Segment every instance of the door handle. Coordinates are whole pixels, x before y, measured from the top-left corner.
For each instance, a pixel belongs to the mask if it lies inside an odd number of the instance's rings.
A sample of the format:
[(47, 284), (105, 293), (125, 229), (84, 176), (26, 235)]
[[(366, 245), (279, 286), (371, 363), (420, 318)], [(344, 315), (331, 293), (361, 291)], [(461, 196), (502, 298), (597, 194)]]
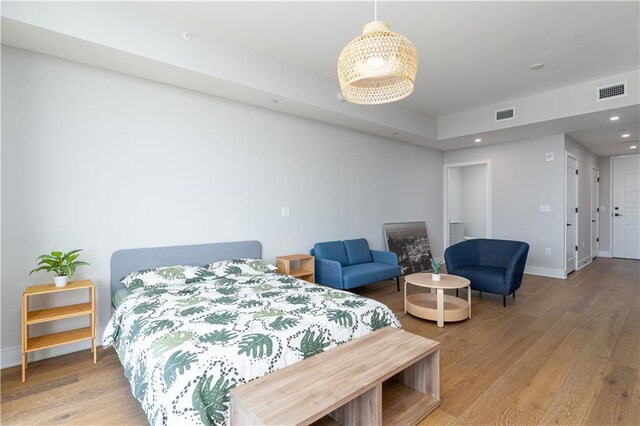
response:
[(572, 226), (572, 224), (568, 223), (567, 222), (566, 226)]
[(592, 220), (592, 223), (595, 223), (596, 221), (597, 220)]
[(624, 216), (622, 214), (616, 213), (615, 212), (614, 216), (619, 217)]

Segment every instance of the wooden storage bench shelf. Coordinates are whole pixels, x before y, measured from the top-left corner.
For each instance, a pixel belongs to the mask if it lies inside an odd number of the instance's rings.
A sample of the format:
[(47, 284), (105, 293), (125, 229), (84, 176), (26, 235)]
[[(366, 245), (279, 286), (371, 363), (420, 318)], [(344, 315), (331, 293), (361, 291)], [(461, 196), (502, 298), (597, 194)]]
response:
[(232, 425), (308, 425), (328, 415), (341, 424), (356, 425), (415, 424), (440, 405), (439, 343), (396, 328), (387, 327), (368, 335), (312, 357), (253, 381), (239, 386), (231, 391), (230, 421)]

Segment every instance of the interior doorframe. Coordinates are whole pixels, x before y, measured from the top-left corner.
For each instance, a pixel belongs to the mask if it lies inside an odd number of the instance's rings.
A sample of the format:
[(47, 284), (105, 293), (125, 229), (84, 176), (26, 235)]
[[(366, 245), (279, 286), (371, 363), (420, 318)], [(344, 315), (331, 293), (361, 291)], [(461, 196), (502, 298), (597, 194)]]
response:
[(609, 252), (612, 259), (613, 257), (613, 212), (613, 162), (614, 158), (627, 158), (640, 156), (640, 154), (630, 154), (626, 155), (611, 156), (609, 159), (609, 223), (609, 240), (610, 248)]
[[(567, 216), (566, 212), (567, 206), (567, 163), (569, 158), (575, 160), (576, 164), (576, 170), (578, 170), (578, 174), (575, 176), (579, 176), (579, 164), (578, 156), (568, 151), (565, 151), (564, 172), (564, 206), (563, 210), (565, 213), (562, 219), (564, 224), (564, 236), (563, 234), (564, 248), (563, 250), (564, 256), (563, 262), (564, 266), (564, 271), (565, 279), (567, 276), (567, 232), (566, 220)], [(574, 246), (579, 246), (579, 208), (575, 214), (575, 237)], [(575, 203), (576, 207), (579, 207), (579, 178), (576, 178), (576, 184), (574, 189), (575, 193)], [(577, 250), (574, 257), (574, 263), (575, 263), (573, 271), (577, 271), (579, 266), (579, 250)]]
[(486, 159), (484, 160), (479, 160), (454, 163), (447, 163), (443, 165), (444, 183), (444, 216), (443, 220), (444, 230), (444, 236), (445, 250), (449, 245), (450, 237), (449, 233), (448, 212), (449, 208), (448, 179), (448, 172), (450, 168), (480, 165), (485, 164), (487, 168), (486, 173), (486, 181), (485, 232), (485, 238), (491, 238), (492, 234), (491, 197), (491, 159)]
[(600, 171), (598, 167), (592, 166), (591, 169), (591, 183), (594, 184), (594, 178), (597, 177), (595, 180), (596, 190), (598, 200), (595, 213), (594, 214), (593, 207), (594, 202), (593, 197), (594, 191), (592, 187), (590, 192), (591, 202), (591, 213), (590, 211), (591, 220), (596, 220), (596, 244), (595, 257), (594, 255), (594, 251), (593, 242), (595, 236), (591, 235), (591, 260), (599, 257), (600, 245), (599, 247), (600, 224), (600, 185), (599, 181), (600, 177)]

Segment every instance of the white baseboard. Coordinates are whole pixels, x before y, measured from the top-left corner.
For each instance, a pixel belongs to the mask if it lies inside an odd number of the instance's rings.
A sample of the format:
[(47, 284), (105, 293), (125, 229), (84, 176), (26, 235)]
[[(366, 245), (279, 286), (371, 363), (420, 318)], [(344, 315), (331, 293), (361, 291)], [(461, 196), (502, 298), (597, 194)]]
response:
[(608, 258), (612, 258), (611, 253), (610, 251), (598, 251), (598, 257)]
[[(54, 357), (88, 349), (91, 347), (91, 343), (88, 339), (87, 341), (77, 342), (42, 350), (36, 351), (28, 355), (28, 361), (30, 362)], [(4, 368), (21, 365), (21, 346), (13, 346), (15, 347), (3, 348), (1, 352), (0, 363), (0, 368), (4, 369)], [(99, 338), (96, 343), (98, 345), (101, 341)]]
[(551, 268), (535, 266), (531, 266), (527, 265), (524, 272), (527, 274), (547, 277), (564, 279), (566, 278), (564, 269), (555, 268)]

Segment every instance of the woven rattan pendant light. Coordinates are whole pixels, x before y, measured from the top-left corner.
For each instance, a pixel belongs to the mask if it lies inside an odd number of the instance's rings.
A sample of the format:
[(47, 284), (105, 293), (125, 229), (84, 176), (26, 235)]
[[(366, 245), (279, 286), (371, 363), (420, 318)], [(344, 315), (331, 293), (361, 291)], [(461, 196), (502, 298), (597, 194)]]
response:
[(414, 89), (418, 63), (418, 52), (414, 45), (406, 38), (391, 31), (387, 22), (377, 20), (377, 0), (374, 5), (375, 11), (375, 20), (364, 26), (362, 35), (351, 41), (342, 51), (339, 58), (337, 67), (342, 96), (347, 101), (359, 104), (381, 104), (393, 102), (404, 98), (410, 95)]

